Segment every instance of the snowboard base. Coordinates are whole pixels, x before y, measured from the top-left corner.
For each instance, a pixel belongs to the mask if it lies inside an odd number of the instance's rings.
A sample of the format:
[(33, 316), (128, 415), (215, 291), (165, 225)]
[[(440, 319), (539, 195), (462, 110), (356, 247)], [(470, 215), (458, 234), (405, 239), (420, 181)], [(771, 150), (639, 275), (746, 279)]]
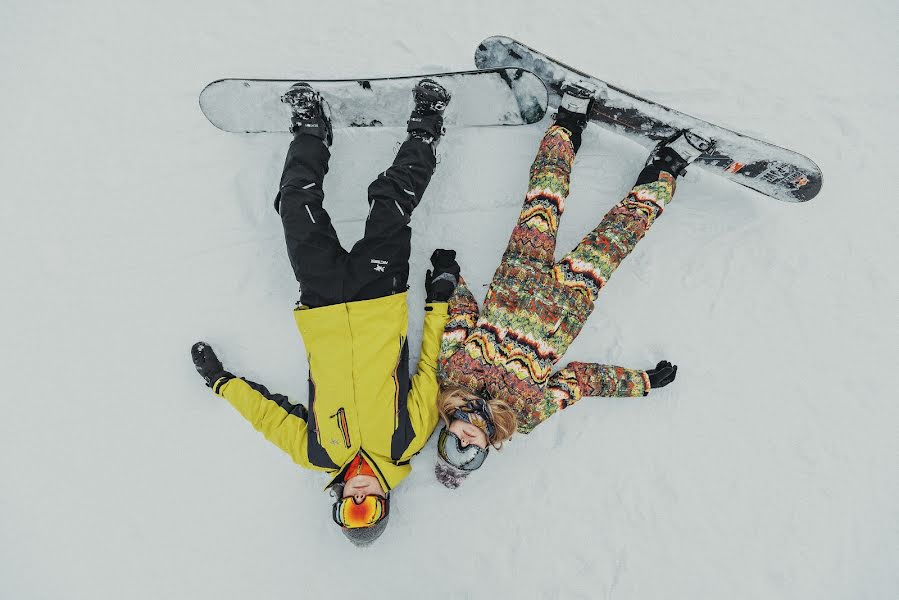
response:
[[(412, 91), (416, 83), (424, 77), (435, 79), (450, 91), (452, 98), (444, 116), (444, 126), (451, 127), (530, 124), (542, 120), (547, 108), (548, 96), (543, 82), (533, 73), (516, 67), (384, 78), (331, 80), (305, 80), (321, 93), (331, 109), (332, 127), (405, 127), (414, 104)], [(280, 96), (298, 80), (222, 79), (208, 84), (202, 91), (199, 98), (200, 109), (211, 123), (223, 131), (244, 133), (287, 132), (290, 124), (290, 108), (280, 101)]]

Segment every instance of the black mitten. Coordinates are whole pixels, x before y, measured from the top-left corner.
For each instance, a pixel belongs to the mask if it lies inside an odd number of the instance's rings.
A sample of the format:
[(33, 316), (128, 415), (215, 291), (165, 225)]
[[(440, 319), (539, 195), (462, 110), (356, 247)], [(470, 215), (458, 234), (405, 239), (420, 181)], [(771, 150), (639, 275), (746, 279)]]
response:
[(662, 361), (657, 364), (655, 368), (646, 371), (650, 381), (650, 385), (652, 389), (663, 387), (675, 380), (677, 371), (677, 366), (667, 361)]
[(453, 250), (436, 249), (431, 256), (430, 260), (434, 268), (427, 271), (425, 284), (426, 296), (426, 302), (445, 302), (449, 300), (458, 282), (460, 275), (460, 268), (455, 259), (457, 253)]
[(204, 379), (207, 386), (212, 387), (214, 383), (223, 377), (233, 378), (232, 374), (224, 370), (223, 366), (211, 347), (206, 343), (201, 341), (194, 344), (191, 349), (191, 356), (194, 364), (198, 372)]

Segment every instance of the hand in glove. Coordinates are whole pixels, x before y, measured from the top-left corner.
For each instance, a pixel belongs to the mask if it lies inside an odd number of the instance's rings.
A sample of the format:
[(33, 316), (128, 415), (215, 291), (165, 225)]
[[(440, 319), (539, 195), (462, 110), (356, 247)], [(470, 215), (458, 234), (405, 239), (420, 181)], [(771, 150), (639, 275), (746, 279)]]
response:
[(460, 277), (460, 268), (455, 259), (457, 253), (453, 250), (436, 249), (431, 256), (430, 260), (434, 268), (427, 271), (425, 284), (426, 294), (426, 302), (447, 302), (452, 294)]
[(651, 389), (663, 387), (675, 380), (677, 370), (677, 366), (667, 361), (662, 361), (657, 364), (655, 368), (646, 371), (650, 381)]
[(207, 386), (212, 387), (216, 381), (223, 377), (233, 378), (232, 374), (224, 370), (223, 366), (211, 347), (206, 343), (201, 341), (194, 344), (191, 349), (191, 354), (193, 362), (199, 374), (204, 378)]

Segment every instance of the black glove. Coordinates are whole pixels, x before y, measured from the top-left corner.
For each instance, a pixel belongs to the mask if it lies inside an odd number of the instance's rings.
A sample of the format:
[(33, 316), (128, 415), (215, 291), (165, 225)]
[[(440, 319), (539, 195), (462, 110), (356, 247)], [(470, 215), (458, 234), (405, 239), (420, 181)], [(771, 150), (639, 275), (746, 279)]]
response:
[(655, 368), (646, 371), (650, 381), (650, 385), (652, 389), (663, 387), (675, 380), (677, 371), (677, 366), (667, 361), (662, 361), (657, 364)]
[(458, 282), (460, 275), (460, 268), (455, 259), (457, 253), (453, 250), (436, 249), (430, 259), (434, 269), (427, 271), (425, 284), (426, 296), (426, 302), (447, 302), (452, 294)]
[(223, 366), (211, 347), (206, 343), (201, 341), (194, 344), (191, 349), (191, 356), (194, 364), (199, 374), (204, 378), (207, 386), (212, 387), (214, 383), (222, 377), (233, 378), (232, 374), (224, 370)]

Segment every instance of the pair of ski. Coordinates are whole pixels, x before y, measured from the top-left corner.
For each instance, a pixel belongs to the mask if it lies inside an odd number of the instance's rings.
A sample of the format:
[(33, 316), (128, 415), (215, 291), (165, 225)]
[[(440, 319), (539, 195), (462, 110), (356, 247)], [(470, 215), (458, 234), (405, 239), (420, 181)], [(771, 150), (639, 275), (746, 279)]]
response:
[[(713, 149), (696, 160), (693, 165), (781, 201), (805, 202), (816, 196), (822, 186), (822, 172), (812, 160), (796, 152), (741, 134), (650, 101), (566, 65), (508, 37), (494, 36), (482, 41), (475, 53), (475, 71), (370, 79), (329, 80), (306, 80), (323, 95), (331, 107), (333, 127), (404, 127), (412, 108), (412, 87), (424, 76), (436, 79), (450, 91), (453, 98), (443, 119), (448, 127), (532, 124), (543, 119), (548, 109), (558, 107), (563, 83), (582, 81), (596, 89), (594, 106), (589, 116), (592, 122), (649, 146), (685, 128), (715, 143)], [(217, 127), (225, 131), (245, 133), (286, 132), (290, 123), (290, 109), (279, 98), (296, 80), (223, 79), (208, 84), (200, 94), (200, 106), (205, 116)]]

